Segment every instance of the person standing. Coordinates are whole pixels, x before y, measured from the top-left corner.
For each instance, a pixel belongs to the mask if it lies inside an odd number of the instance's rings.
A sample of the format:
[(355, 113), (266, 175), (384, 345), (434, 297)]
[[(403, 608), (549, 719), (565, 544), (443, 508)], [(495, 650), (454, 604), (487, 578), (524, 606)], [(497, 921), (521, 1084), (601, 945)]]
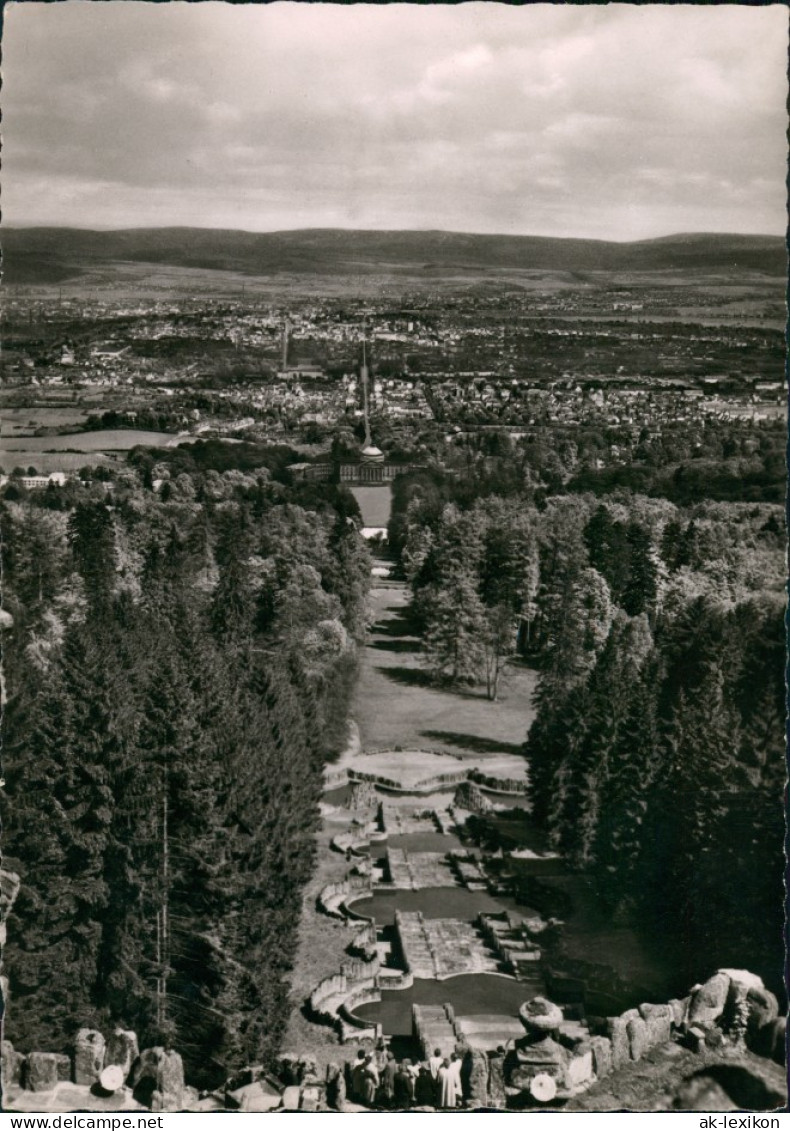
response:
[(451, 1053), (449, 1070), (452, 1077), (455, 1090), (455, 1104), (458, 1105), (462, 1100), (463, 1093), (461, 1077), (462, 1067), (462, 1061), (460, 1057), (456, 1052)]
[(438, 1070), (437, 1076), (439, 1087), (439, 1102), (438, 1106), (444, 1109), (452, 1109), (456, 1107), (456, 1103), (457, 1097), (454, 1072), (451, 1068), (451, 1063), (449, 1059), (445, 1058)]
[(374, 1060), (372, 1052), (365, 1057), (363, 1071), (364, 1097), (363, 1102), (368, 1106), (375, 1106), (376, 1098), (380, 1080), (379, 1073)]
[(432, 1077), (429, 1067), (425, 1064), (422, 1064), (417, 1067), (417, 1074), (415, 1082), (415, 1098), (418, 1105), (423, 1106), (436, 1106), (437, 1101), (435, 1081)]
[(433, 1086), (433, 1102), (438, 1105), (440, 1097), (440, 1088), (438, 1078), (438, 1074), (443, 1062), (442, 1054), (440, 1048), (435, 1048), (433, 1054), (428, 1061), (428, 1067), (431, 1075)]
[(396, 1086), (397, 1064), (394, 1055), (390, 1052), (387, 1057), (382, 1073), (381, 1097), (385, 1106), (391, 1107), (395, 1098)]
[(365, 1054), (364, 1050), (358, 1050), (357, 1057), (351, 1072), (351, 1089), (354, 1100), (358, 1102), (363, 1102), (365, 1091), (364, 1073), (365, 1065)]
[(398, 1068), (395, 1077), (394, 1085), (395, 1089), (395, 1105), (400, 1108), (408, 1108), (414, 1099), (413, 1078), (411, 1071), (411, 1063), (409, 1059), (405, 1059)]

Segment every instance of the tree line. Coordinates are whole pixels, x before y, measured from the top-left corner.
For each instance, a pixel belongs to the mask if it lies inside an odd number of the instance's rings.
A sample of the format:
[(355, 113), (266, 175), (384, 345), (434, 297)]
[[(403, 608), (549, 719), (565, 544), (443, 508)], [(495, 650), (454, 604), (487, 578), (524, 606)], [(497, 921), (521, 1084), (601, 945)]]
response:
[(6, 798), (3, 817), (5, 864), (21, 875), (22, 887), (11, 917), (4, 959), (10, 982), (8, 1036), (24, 1048), (67, 1048), (80, 1026), (122, 1023), (136, 1029), (144, 1043), (176, 1043), (196, 1084), (214, 1086), (242, 1064), (273, 1061), (289, 1014), (287, 977), (296, 947), (302, 889), (312, 870), (323, 766), (344, 743), (348, 700), (355, 676), (355, 641), (364, 630), (369, 561), (352, 516), (353, 500), (340, 491), (311, 510), (293, 503), (284, 485), (216, 480), (224, 491), (181, 490), (164, 501), (128, 473), (109, 498), (90, 485), (67, 512), (8, 499), (1, 504), (5, 608), (14, 624), (4, 632), (8, 697), (2, 725)]

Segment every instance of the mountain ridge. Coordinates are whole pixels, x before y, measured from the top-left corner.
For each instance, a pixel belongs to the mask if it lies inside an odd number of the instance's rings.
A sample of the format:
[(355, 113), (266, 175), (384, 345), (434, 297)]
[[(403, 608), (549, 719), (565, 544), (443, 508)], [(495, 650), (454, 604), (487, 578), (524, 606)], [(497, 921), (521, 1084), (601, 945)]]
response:
[(387, 230), (311, 228), (265, 232), (180, 226), (102, 230), (48, 226), (32, 227), (5, 227), (2, 232), (3, 271), (6, 282), (43, 282), (79, 276), (84, 270), (123, 261), (193, 268), (236, 271), (246, 275), (307, 274), (365, 274), (381, 270), (414, 273), (460, 270), (504, 271), (517, 270), (600, 270), (745, 269), (785, 275), (788, 260), (783, 237), (730, 233), (680, 233), (644, 240), (622, 242), (583, 238), (453, 232), (440, 230)]

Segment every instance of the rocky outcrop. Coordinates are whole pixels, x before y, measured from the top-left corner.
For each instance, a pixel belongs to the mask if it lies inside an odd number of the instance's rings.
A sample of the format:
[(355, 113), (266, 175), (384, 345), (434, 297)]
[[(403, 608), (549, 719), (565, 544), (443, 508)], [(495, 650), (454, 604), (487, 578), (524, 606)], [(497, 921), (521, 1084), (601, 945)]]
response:
[(693, 988), (688, 1017), (689, 1026), (700, 1025), (705, 1026), (714, 1024), (723, 1014), (730, 987), (730, 979), (728, 975), (722, 972), (718, 972), (703, 984)]

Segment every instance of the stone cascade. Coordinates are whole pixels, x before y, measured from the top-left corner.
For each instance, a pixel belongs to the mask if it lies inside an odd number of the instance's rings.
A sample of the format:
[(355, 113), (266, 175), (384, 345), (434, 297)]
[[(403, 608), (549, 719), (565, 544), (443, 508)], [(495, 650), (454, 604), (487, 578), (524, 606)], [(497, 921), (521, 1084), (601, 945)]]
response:
[(428, 809), (413, 811), (382, 801), (379, 812), (379, 819), (381, 827), (388, 835), (395, 836), (432, 831), (438, 828), (440, 832), (448, 831), (443, 828), (436, 810)]
[(477, 973), (499, 973), (499, 964), (477, 929), (468, 923), (454, 919), (426, 919), (421, 912), (405, 912), (397, 910), (395, 914), (395, 925), (406, 968), (415, 978), (440, 980), (460, 974)]
[(350, 856), (367, 856), (371, 847), (386, 842), (388, 834), (380, 829), (377, 821), (363, 824), (346, 832), (338, 834), (331, 839), (330, 846), (334, 851)]
[(531, 932), (524, 921), (520, 917), (509, 912), (497, 914), (481, 914), (478, 919), (483, 936), (507, 969), (526, 985), (528, 993), (531, 988), (536, 994), (544, 991), (544, 976), (542, 966), (542, 950), (533, 936), (538, 932)]
[(410, 852), (402, 848), (388, 848), (387, 853), (387, 870), (392, 883), (397, 889), (416, 890), (428, 888), (457, 886), (457, 881), (447, 854), (432, 852)]
[(477, 784), (469, 779), (459, 785), (455, 792), (453, 799), (453, 804), (455, 808), (477, 814), (484, 814), (490, 812), (493, 808), (493, 803), (484, 796)]
[[(744, 970), (722, 969), (683, 998), (660, 1004), (648, 1003), (588, 1026), (545, 998), (532, 998), (520, 1008), (519, 1033), (507, 1038), (506, 1047), (494, 1046), (485, 1016), (457, 1019), (450, 1005), (412, 1006), (413, 1035), (425, 1059), (438, 1047), (444, 1057), (456, 1052), (462, 1057), (462, 1082), (466, 1106), (500, 1109), (534, 1107), (580, 1095), (598, 1081), (617, 1075), (666, 1046), (680, 1045), (689, 1052), (706, 1054), (699, 1059), (709, 1072), (712, 1063), (732, 1065), (732, 1054), (740, 1048), (783, 1062), (786, 1019), (779, 1016), (777, 1000), (758, 977)], [(20, 1095), (30, 1097), (18, 1110), (36, 1110), (69, 1087), (68, 1107), (46, 1110), (92, 1110), (92, 1096), (100, 1106), (118, 1098), (120, 1108), (156, 1111), (361, 1111), (361, 1106), (347, 1100), (348, 1065), (334, 1063), (321, 1070), (311, 1055), (283, 1054), (272, 1077), (260, 1066), (243, 1069), (216, 1091), (202, 1097), (186, 1085), (180, 1054), (161, 1045), (138, 1052), (135, 1034), (118, 1028), (108, 1036), (86, 1027), (78, 1032), (72, 1054), (35, 1051), (23, 1056), (3, 1042), (3, 1091), (16, 1111)], [(344, 992), (369, 994), (380, 972), (376, 963), (346, 963), (338, 978), (345, 978)], [(101, 1092), (101, 1077), (108, 1066), (125, 1076), (116, 1097)], [(378, 1044), (381, 1035), (373, 1025), (369, 1032), (355, 1027), (354, 1043)], [(329, 978), (321, 985), (329, 997), (341, 982)]]
[[(431, 775), (408, 784), (383, 774), (373, 773), (355, 766), (347, 769), (343, 779), (343, 771), (335, 771), (325, 778), (325, 787), (330, 788), (349, 782), (354, 788), (354, 783), (366, 783), (375, 790), (391, 794), (423, 795), (438, 791), (450, 791), (472, 782), (477, 788), (505, 799), (510, 798), (523, 800), (526, 790), (526, 780), (514, 778), (501, 778), (484, 774), (480, 769), (467, 767)], [(410, 753), (439, 757), (446, 761), (451, 758), (445, 750), (410, 748)], [(370, 748), (365, 751), (366, 755), (391, 754), (392, 750)], [(366, 804), (370, 794), (364, 793)]]
[(439, 1006), (419, 1005), (415, 1004), (412, 1008), (412, 1027), (413, 1035), (418, 1043), (423, 1059), (427, 1059), (433, 1055), (435, 1049), (439, 1049), (442, 1056), (449, 1057), (459, 1044), (454, 1025), (454, 1013), (449, 1003)]
[(480, 863), (471, 853), (462, 850), (451, 852), (450, 857), (451, 864), (463, 886), (472, 891), (483, 891), (488, 889), (488, 881)]
[(348, 779), (349, 783), (349, 798), (347, 802), (346, 807), (351, 810), (366, 810), (374, 807), (377, 803), (377, 797), (374, 784), (372, 782), (358, 779)]

